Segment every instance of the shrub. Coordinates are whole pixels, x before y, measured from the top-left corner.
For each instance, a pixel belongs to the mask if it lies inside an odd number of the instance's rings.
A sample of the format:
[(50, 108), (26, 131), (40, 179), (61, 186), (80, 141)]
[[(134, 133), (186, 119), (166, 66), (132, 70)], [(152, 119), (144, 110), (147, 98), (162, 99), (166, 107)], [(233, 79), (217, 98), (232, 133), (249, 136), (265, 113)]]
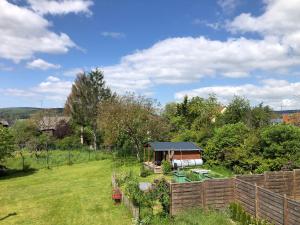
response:
[(146, 169), (142, 164), (140, 171), (140, 176), (142, 177), (146, 177), (152, 174), (152, 171), (148, 169)]
[(237, 222), (239, 222), (240, 225), (247, 225), (251, 224), (256, 225), (271, 225), (271, 224), (265, 221), (260, 219), (256, 219), (249, 214), (244, 210), (240, 204), (235, 203), (231, 203), (229, 207), (229, 210), (231, 219)]
[(163, 160), (162, 163), (162, 168), (163, 174), (167, 174), (171, 172), (172, 170), (172, 166), (170, 162), (165, 160)]

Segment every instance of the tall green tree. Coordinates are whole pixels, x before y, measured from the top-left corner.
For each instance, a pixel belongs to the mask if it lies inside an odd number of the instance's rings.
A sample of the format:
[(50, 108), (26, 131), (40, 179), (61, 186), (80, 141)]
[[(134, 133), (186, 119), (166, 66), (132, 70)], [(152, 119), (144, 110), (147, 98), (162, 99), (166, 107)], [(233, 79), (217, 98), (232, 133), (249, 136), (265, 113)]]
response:
[(99, 114), (99, 103), (109, 98), (113, 95), (110, 89), (106, 86), (103, 73), (99, 69), (95, 69), (87, 73), (82, 73), (78, 75), (72, 87), (72, 90), (66, 102), (65, 107), (65, 112), (70, 115), (75, 123), (81, 126), (81, 142), (83, 145), (83, 132), (85, 126), (91, 126), (93, 130), (94, 142), (93, 140), (94, 149), (98, 148), (97, 147), (97, 118)]
[(214, 136), (209, 140), (205, 150), (204, 156), (206, 160), (210, 161), (212, 163), (221, 164), (231, 169), (236, 165), (240, 165), (240, 164), (247, 156), (247, 152), (245, 152), (244, 143), (246, 139), (249, 135), (250, 130), (245, 124), (240, 122), (236, 124), (228, 124), (216, 129)]
[(226, 124), (233, 124), (237, 123), (242, 122), (246, 124), (249, 124), (250, 121), (251, 111), (250, 101), (245, 98), (239, 96), (235, 96), (231, 102), (230, 102), (226, 108), (226, 109), (221, 118), (222, 122)]
[(272, 116), (272, 111), (270, 107), (268, 106), (264, 106), (263, 103), (262, 103), (257, 106), (253, 107), (251, 110), (251, 117), (250, 121), (251, 127), (255, 128), (256, 129), (262, 127), (266, 127), (264, 126), (270, 125), (271, 120)]
[(140, 159), (140, 153), (143, 149), (144, 144), (150, 141), (166, 140), (169, 129), (165, 119), (157, 114), (157, 108), (155, 103), (153, 100), (140, 96), (136, 96), (132, 94), (127, 94), (127, 95), (115, 97), (115, 98), (102, 103), (100, 108), (101, 110), (99, 118), (99, 125), (104, 133), (104, 137), (106, 145), (114, 145), (119, 142), (119, 139), (125, 137), (131, 142), (134, 147), (135, 153), (138, 159)]
[(4, 160), (5, 158), (6, 157), (10, 155), (15, 149), (14, 138), (9, 129), (5, 128), (4, 127), (0, 125), (0, 162)]

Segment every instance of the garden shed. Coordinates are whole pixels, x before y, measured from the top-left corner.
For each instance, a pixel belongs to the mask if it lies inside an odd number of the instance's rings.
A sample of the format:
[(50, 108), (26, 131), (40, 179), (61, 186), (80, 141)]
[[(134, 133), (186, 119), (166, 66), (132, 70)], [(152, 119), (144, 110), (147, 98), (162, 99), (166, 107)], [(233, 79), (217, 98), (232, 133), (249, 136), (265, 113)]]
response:
[(158, 169), (161, 165), (161, 162), (164, 160), (170, 161), (175, 168), (177, 166), (182, 167), (192, 165), (203, 165), (202, 156), (203, 149), (197, 146), (191, 142), (149, 142), (144, 150), (144, 158), (145, 164), (152, 169), (151, 166)]

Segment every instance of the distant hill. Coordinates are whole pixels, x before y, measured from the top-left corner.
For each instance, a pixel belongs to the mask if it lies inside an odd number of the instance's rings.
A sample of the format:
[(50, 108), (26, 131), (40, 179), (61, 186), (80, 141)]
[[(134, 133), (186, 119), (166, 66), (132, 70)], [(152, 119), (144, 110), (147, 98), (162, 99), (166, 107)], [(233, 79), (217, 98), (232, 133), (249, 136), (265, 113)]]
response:
[[(9, 122), (10, 124), (14, 123), (15, 120), (20, 119), (26, 119), (30, 117), (31, 115), (40, 111), (44, 109), (42, 108), (24, 107), (14, 107), (10, 108), (0, 108), (0, 119), (3, 119)], [(63, 112), (63, 108), (53, 108), (49, 109), (52, 110), (59, 114), (62, 114)]]

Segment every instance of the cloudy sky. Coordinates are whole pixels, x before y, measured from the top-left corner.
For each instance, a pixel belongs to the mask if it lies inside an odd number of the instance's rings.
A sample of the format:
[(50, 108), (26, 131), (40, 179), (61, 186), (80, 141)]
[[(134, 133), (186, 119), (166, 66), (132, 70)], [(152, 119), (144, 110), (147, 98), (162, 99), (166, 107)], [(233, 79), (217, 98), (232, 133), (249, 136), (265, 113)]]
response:
[(235, 95), (248, 97), (253, 105), (263, 102), (277, 109), (300, 109), (300, 0), (150, 0), (4, 0), (0, 0), (0, 107), (25, 106), (62, 107), (76, 74), (81, 71), (98, 67), (103, 70), (108, 84), (111, 88), (119, 93), (132, 91), (158, 99), (162, 103), (181, 100), (184, 95), (205, 97), (212, 93), (216, 94), (225, 105)]

